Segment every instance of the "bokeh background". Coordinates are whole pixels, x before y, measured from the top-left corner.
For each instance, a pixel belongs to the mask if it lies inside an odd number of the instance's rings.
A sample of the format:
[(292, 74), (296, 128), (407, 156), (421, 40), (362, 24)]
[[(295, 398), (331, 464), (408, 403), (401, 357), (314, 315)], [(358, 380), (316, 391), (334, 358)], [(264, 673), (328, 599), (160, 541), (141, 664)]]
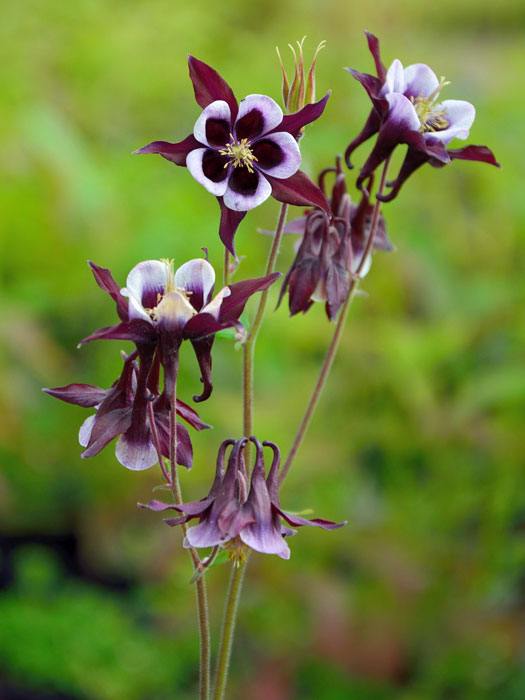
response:
[[(212, 262), (221, 265), (216, 203), (184, 170), (154, 157), (132, 157), (131, 151), (156, 137), (175, 141), (189, 132), (197, 114), (185, 62), (189, 51), (219, 68), (240, 97), (252, 91), (279, 96), (280, 81), (273, 48), (308, 34), (307, 49), (326, 39), (318, 70), (319, 90), (334, 89), (325, 117), (309, 129), (303, 144), (305, 167), (310, 174), (329, 164), (362, 124), (369, 107), (363, 91), (341, 67), (372, 68), (362, 31), (369, 28), (382, 38), (384, 61), (427, 62), (452, 81), (446, 96), (471, 100), (479, 110), (470, 141), (492, 145), (504, 169), (458, 162), (443, 170), (423, 169), (384, 211), (397, 252), (377, 255), (364, 287), (369, 296), (355, 299), (338, 361), (308, 437), (282, 494), (287, 508), (350, 521), (346, 528), (332, 533), (302, 530), (292, 542), (292, 560), (253, 556), (242, 604), (229, 698), (253, 700), (518, 700), (525, 697), (525, 650), (524, 279), (523, 89), (525, 6), (520, 0), (442, 0), (438, 3), (277, 0), (208, 2), (28, 0), (4, 6), (0, 30), (1, 236), (0, 361), (0, 524), (2, 535), (0, 610), (0, 697), (5, 700), (188, 700), (195, 697), (197, 651), (189, 561), (180, 549), (180, 534), (135, 507), (158, 483), (157, 473), (129, 473), (116, 463), (111, 446), (94, 460), (80, 460), (76, 434), (86, 412), (43, 396), (39, 387), (82, 381), (109, 387), (119, 367), (119, 343), (75, 347), (90, 330), (113, 321), (113, 306), (94, 283), (85, 262), (88, 258), (111, 268), (119, 281), (141, 259), (170, 256), (181, 262), (208, 246)], [(291, 320), (284, 307), (269, 316), (257, 346), (257, 435), (288, 448), (332, 331), (320, 307)], [(214, 395), (200, 410), (215, 430), (195, 436), (195, 467), (182, 477), (185, 496), (198, 498), (209, 485), (215, 448), (224, 437), (240, 434), (240, 355), (230, 340), (216, 342)], [(278, 207), (270, 201), (246, 218), (237, 237), (242, 276), (261, 274), (269, 241), (255, 229), (273, 225)], [(228, 567), (218, 565), (208, 575), (216, 642)], [(192, 354), (185, 353), (180, 387), (187, 400), (200, 386)], [(287, 240), (278, 265), (284, 272), (292, 259), (292, 241)]]

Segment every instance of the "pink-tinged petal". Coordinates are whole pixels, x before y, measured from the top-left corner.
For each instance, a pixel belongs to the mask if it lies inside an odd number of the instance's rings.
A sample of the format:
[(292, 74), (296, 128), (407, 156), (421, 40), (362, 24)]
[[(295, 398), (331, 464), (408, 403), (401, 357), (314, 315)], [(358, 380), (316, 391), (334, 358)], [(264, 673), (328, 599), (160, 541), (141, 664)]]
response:
[(296, 113), (284, 116), (282, 121), (276, 129), (280, 132), (286, 131), (295, 137), (298, 137), (302, 129), (308, 124), (318, 119), (323, 113), (327, 102), (332, 92), (328, 91), (324, 97), (317, 102), (308, 104)]
[(367, 39), (368, 47), (373, 57), (376, 69), (377, 75), (380, 80), (384, 81), (386, 76), (386, 71), (385, 67), (382, 62), (380, 52), (380, 46), (378, 38), (370, 32), (364, 31)]
[(80, 341), (79, 346), (95, 340), (128, 340), (137, 344), (145, 344), (154, 342), (156, 338), (156, 331), (151, 323), (141, 319), (136, 319), (129, 322), (125, 322), (112, 326), (99, 329)]
[(217, 320), (219, 320), (221, 306), (225, 298), (230, 297), (231, 292), (229, 287), (223, 287), (217, 294), (210, 302), (203, 307), (201, 313), (211, 314), (210, 315)]
[(389, 105), (388, 122), (388, 128), (392, 129), (397, 128), (418, 131), (420, 127), (420, 121), (414, 106), (412, 102), (402, 94), (394, 93), (384, 96)]
[(266, 177), (261, 174), (257, 171), (250, 172), (244, 167), (233, 168), (228, 181), (228, 185), (224, 194), (223, 199), (225, 206), (235, 211), (241, 211), (246, 212), (258, 206), (268, 199), (272, 193), (272, 188)]
[(50, 388), (44, 388), (43, 391), (47, 394), (53, 397), (68, 403), (81, 406), (86, 408), (93, 407), (101, 403), (105, 398), (108, 392), (101, 388), (92, 385), (84, 384), (70, 384), (62, 387)]
[(170, 270), (167, 264), (159, 260), (149, 260), (137, 264), (130, 272), (127, 277), (126, 283), (126, 287), (121, 290), (122, 295), (129, 298), (129, 315), (130, 319), (143, 319), (150, 322), (150, 317), (146, 310), (154, 308), (157, 304), (160, 296), (164, 294), (167, 283)]
[(196, 139), (202, 144), (215, 147), (223, 146), (228, 143), (230, 134), (232, 129), (231, 124), (231, 112), (228, 103), (222, 100), (216, 100), (207, 106), (198, 118), (195, 124), (193, 133)]
[(290, 559), (290, 549), (283, 537), (281, 533), (281, 529), (277, 518), (264, 522), (258, 522), (245, 526), (240, 533), (240, 537), (243, 542), (252, 549), (258, 552), (268, 554), (274, 554), (286, 560)]
[(434, 93), (440, 84), (436, 75), (428, 65), (420, 63), (413, 64), (405, 68), (404, 73), (405, 85), (404, 94), (408, 97), (423, 97), (427, 98)]
[(235, 126), (235, 134), (238, 140), (244, 139), (253, 140), (267, 133), (278, 126), (283, 121), (283, 114), (282, 110), (275, 100), (268, 96), (259, 94), (250, 94), (239, 103), (239, 110)]
[(470, 130), (475, 118), (476, 112), (474, 107), (471, 103), (460, 100), (446, 100), (435, 106), (435, 110), (439, 111), (443, 110), (449, 125), (445, 130), (428, 132), (425, 136), (437, 139), (447, 145), (453, 138), (464, 139), (468, 138)]
[(451, 160), (466, 160), (482, 162), (498, 167), (500, 167), (500, 165), (496, 159), (494, 153), (487, 146), (470, 145), (463, 148), (457, 149), (450, 149), (448, 152)]
[(87, 261), (92, 271), (96, 281), (100, 288), (110, 295), (112, 299), (116, 302), (117, 312), (122, 321), (128, 321), (128, 301), (121, 294), (119, 285), (115, 281), (109, 269), (100, 267), (91, 261)]
[(222, 196), (218, 201), (221, 211), (221, 215), (219, 231), (220, 238), (228, 251), (235, 257), (235, 249), (233, 244), (233, 240), (238, 227), (245, 216), (247, 212), (243, 211), (237, 212), (225, 206)]
[(164, 158), (180, 166), (185, 166), (187, 157), (190, 152), (201, 145), (192, 134), (182, 141), (176, 143), (172, 143), (164, 141), (155, 141), (135, 151), (135, 154), (141, 155), (144, 154), (155, 154), (160, 155)]
[(280, 275), (280, 273), (274, 273), (267, 276), (258, 278), (241, 281), (230, 285), (231, 294), (223, 300), (220, 311), (219, 321), (223, 322), (234, 322), (239, 319), (249, 298), (254, 294), (270, 287)]
[(267, 176), (271, 184), (272, 196), (279, 201), (297, 206), (316, 207), (320, 208), (330, 214), (330, 209), (329, 204), (324, 194), (315, 183), (312, 182), (305, 173), (299, 170), (292, 177), (283, 180)]
[(399, 93), (403, 94), (405, 91), (406, 85), (404, 68), (401, 62), (397, 59), (395, 59), (390, 66), (387, 72), (383, 92), (385, 96), (390, 93)]
[(94, 414), (85, 419), (80, 428), (78, 437), (79, 443), (82, 447), (86, 448), (90, 442), (91, 436), (95, 421), (96, 415)]
[(212, 547), (218, 545), (227, 541), (230, 537), (222, 533), (215, 522), (204, 519), (201, 523), (188, 529), (187, 534), (187, 546), (200, 548), (203, 547)]
[(287, 132), (275, 132), (258, 140), (252, 147), (252, 152), (257, 159), (256, 164), (257, 169), (276, 178), (282, 179), (287, 178), (296, 173), (300, 166), (301, 162), (301, 153), (297, 142), (293, 136)]
[(150, 439), (144, 440), (134, 440), (130, 435), (126, 434), (121, 436), (116, 446), (115, 453), (116, 457), (120, 464), (129, 469), (135, 471), (141, 471), (153, 467), (158, 461), (158, 456), (155, 448)]
[(226, 166), (228, 162), (226, 158), (215, 151), (205, 148), (201, 148), (195, 150), (190, 153), (187, 159), (187, 167), (190, 173), (199, 184), (203, 185), (205, 189), (216, 196), (223, 196), (227, 188), (228, 182), (227, 178), (229, 170)]
[(177, 269), (174, 279), (176, 287), (184, 290), (189, 293), (189, 299), (192, 305), (196, 309), (200, 311), (209, 298), (213, 290), (215, 282), (215, 272), (213, 266), (206, 260), (202, 258), (190, 260)]
[(188, 61), (190, 78), (193, 84), (196, 101), (203, 109), (215, 101), (220, 100), (224, 101), (229, 105), (232, 121), (237, 117), (238, 105), (232, 90), (223, 78), (210, 66), (190, 55)]

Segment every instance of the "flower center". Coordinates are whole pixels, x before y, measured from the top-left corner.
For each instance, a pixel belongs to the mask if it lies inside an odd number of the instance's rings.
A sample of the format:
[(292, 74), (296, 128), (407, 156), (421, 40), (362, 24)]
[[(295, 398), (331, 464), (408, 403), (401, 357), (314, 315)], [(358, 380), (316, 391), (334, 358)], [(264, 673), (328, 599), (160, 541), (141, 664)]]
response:
[(174, 267), (174, 261), (171, 259), (162, 259), (161, 261), (166, 267), (166, 280), (164, 292), (157, 295), (157, 303), (155, 307), (150, 309), (146, 309), (151, 319), (157, 323), (162, 320), (172, 320), (179, 319), (187, 320), (197, 313), (191, 304), (189, 300), (191, 293), (184, 289), (176, 286), (175, 282)]
[(439, 131), (447, 128), (449, 124), (445, 109), (436, 109), (436, 103), (442, 90), (450, 82), (441, 77), (439, 84), (433, 92), (427, 97), (419, 96), (410, 98), (413, 104), (421, 124), (420, 131), (424, 133)]
[(225, 148), (219, 151), (220, 154), (229, 158), (229, 162), (223, 167), (227, 167), (230, 163), (235, 167), (245, 167), (250, 173), (253, 172), (253, 163), (258, 160), (251, 150), (249, 139), (244, 138), (239, 141), (238, 142), (230, 132), (230, 137), (231, 141), (227, 144)]

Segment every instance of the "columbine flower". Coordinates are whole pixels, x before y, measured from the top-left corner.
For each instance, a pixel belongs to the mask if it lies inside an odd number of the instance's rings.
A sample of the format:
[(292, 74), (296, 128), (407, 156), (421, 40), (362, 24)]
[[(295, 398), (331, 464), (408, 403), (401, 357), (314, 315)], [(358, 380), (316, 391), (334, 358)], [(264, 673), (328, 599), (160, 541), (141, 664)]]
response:
[[(199, 518), (199, 524), (188, 529), (185, 547), (214, 547), (220, 545), (227, 548), (234, 559), (243, 557), (244, 545), (258, 552), (277, 555), (284, 559), (290, 558), (290, 550), (284, 537), (295, 534), (293, 530), (282, 524), (282, 520), (293, 527), (316, 526), (326, 529), (334, 529), (346, 524), (319, 519), (307, 519), (282, 510), (279, 501), (279, 476), (280, 456), (278, 447), (269, 441), (262, 444), (273, 449), (273, 461), (266, 477), (263, 456), (263, 448), (256, 438), (250, 437), (256, 448), (255, 463), (250, 476), (245, 464), (243, 451), (248, 439), (225, 440), (219, 448), (215, 478), (208, 496), (201, 500), (176, 505), (153, 501), (143, 507), (156, 511), (175, 510), (181, 512), (182, 516), (165, 520), (168, 525), (174, 526)], [(223, 468), (225, 451), (232, 446), (227, 468)]]
[[(359, 205), (353, 204), (348, 193), (340, 158), (336, 158), (336, 167), (322, 170), (319, 179), (320, 188), (325, 192), (325, 178), (330, 172), (336, 175), (330, 199), (331, 216), (327, 217), (323, 211), (312, 210), (296, 220), (290, 221), (286, 228), (286, 233), (301, 235), (294, 261), (282, 284), (279, 303), (287, 290), (289, 295), (289, 307), (291, 315), (307, 311), (315, 301), (324, 301), (328, 319), (334, 320), (341, 306), (346, 299), (350, 290), (353, 276), (360, 270), (360, 277), (366, 276), (371, 264), (371, 255), (362, 263), (370, 231), (372, 209), (367, 191), (363, 192)], [(373, 242), (373, 248), (389, 251), (393, 248), (387, 236), (384, 218), (381, 214)]]
[(379, 165), (389, 157), (398, 144), (408, 144), (408, 151), (398, 176), (390, 183), (391, 191), (379, 197), (382, 201), (389, 201), (395, 197), (405, 180), (418, 168), (427, 162), (436, 167), (442, 167), (454, 159), (481, 161), (498, 166), (491, 150), (484, 146), (471, 145), (460, 149), (447, 149), (448, 144), (455, 138), (467, 139), (475, 117), (475, 108), (468, 102), (461, 100), (440, 100), (441, 91), (449, 83), (443, 78), (439, 79), (429, 66), (422, 64), (414, 64), (405, 68), (397, 58), (387, 71), (381, 61), (379, 43), (377, 37), (367, 33), (368, 44), (376, 66), (377, 77), (348, 69), (351, 74), (364, 86), (374, 106), (361, 132), (349, 145), (345, 154), (347, 165), (351, 167), (350, 158), (356, 147), (378, 132), (376, 144), (360, 172), (357, 183), (360, 188)]
[(191, 340), (200, 368), (204, 387), (202, 395), (193, 397), (195, 401), (202, 401), (208, 398), (212, 392), (211, 373), (211, 352), (215, 333), (225, 328), (240, 325), (239, 318), (248, 300), (253, 294), (269, 287), (280, 274), (276, 273), (264, 277), (246, 280), (224, 287), (214, 297), (215, 271), (206, 259), (193, 259), (184, 264), (175, 271), (171, 260), (151, 260), (142, 262), (135, 266), (128, 275), (125, 289), (119, 289), (110, 272), (91, 263), (96, 282), (115, 300), (121, 323), (97, 330), (81, 342), (85, 343), (100, 339), (129, 340), (135, 343), (143, 361), (158, 352), (169, 385), (173, 380), (174, 364), (181, 343), (185, 340)]
[[(95, 412), (84, 421), (79, 432), (79, 442), (85, 449), (81, 456), (85, 458), (97, 455), (109, 442), (118, 437), (115, 453), (118, 460), (123, 466), (133, 470), (142, 470), (153, 466), (161, 456), (169, 458), (170, 404), (165, 392), (159, 390), (159, 367), (158, 354), (152, 364), (146, 358), (140, 367), (138, 361), (138, 351), (125, 358), (122, 374), (109, 390), (86, 384), (75, 384), (44, 390), (48, 394), (65, 402), (88, 408), (94, 408)], [(177, 463), (190, 468), (192, 464), (193, 451), (189, 432), (182, 423), (177, 422)], [(177, 399), (177, 415), (198, 431), (209, 427), (190, 406)], [(153, 439), (152, 428), (155, 432), (158, 446)], [(160, 451), (160, 456), (157, 451), (157, 445)]]
[(320, 191), (299, 168), (301, 161), (300, 151), (296, 140), (304, 126), (320, 117), (328, 99), (328, 94), (319, 102), (307, 105), (297, 113), (285, 116), (277, 103), (268, 96), (256, 94), (249, 95), (239, 104), (229, 86), (217, 72), (205, 63), (190, 56), (189, 61), (190, 77), (193, 83), (196, 101), (203, 109), (190, 136), (178, 143), (155, 141), (136, 151), (140, 154), (158, 154), (180, 166), (186, 166), (194, 178), (218, 199), (221, 209), (220, 238), (230, 252), (234, 255), (233, 238), (238, 226), (248, 211), (262, 203), (272, 195), (279, 201), (301, 206), (315, 206), (326, 208), (326, 202)]

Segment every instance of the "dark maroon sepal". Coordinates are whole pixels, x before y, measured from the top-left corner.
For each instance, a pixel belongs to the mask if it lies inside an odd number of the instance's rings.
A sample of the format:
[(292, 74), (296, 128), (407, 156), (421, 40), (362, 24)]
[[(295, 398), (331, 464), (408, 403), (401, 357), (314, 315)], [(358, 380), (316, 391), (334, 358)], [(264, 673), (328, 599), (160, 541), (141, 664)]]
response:
[(325, 196), (318, 186), (303, 172), (299, 170), (292, 176), (286, 179), (279, 179), (265, 175), (272, 187), (272, 194), (274, 198), (281, 202), (299, 206), (313, 207), (320, 208), (330, 215), (330, 206)]
[(202, 402), (209, 398), (213, 390), (212, 377), (212, 357), (211, 352), (215, 337), (210, 336), (200, 339), (191, 341), (201, 373), (201, 381), (203, 385), (203, 389), (200, 395), (194, 395), (192, 399), (196, 402)]
[(120, 292), (120, 288), (114, 279), (109, 269), (100, 267), (91, 261), (87, 261), (90, 267), (97, 283), (100, 288), (108, 294), (115, 301), (118, 315), (124, 321), (128, 321), (128, 301)]
[(203, 147), (203, 145), (196, 140), (192, 134), (181, 141), (176, 143), (172, 143), (164, 141), (155, 141), (135, 151), (134, 154), (155, 154), (160, 155), (164, 158), (180, 166), (186, 166), (186, 156), (194, 149)]
[(95, 406), (103, 402), (108, 392), (101, 388), (92, 385), (84, 384), (70, 384), (62, 387), (50, 388), (41, 389), (47, 394), (68, 403), (81, 406), (87, 408)]
[(225, 206), (222, 197), (217, 197), (221, 211), (221, 216), (219, 230), (219, 235), (224, 245), (231, 254), (235, 257), (236, 255), (233, 241), (236, 232), (242, 220), (243, 220), (247, 213), (246, 211), (234, 211)]
[(271, 286), (281, 274), (277, 272), (264, 277), (246, 280), (230, 285), (231, 294), (222, 301), (219, 318), (220, 322), (233, 322), (237, 321), (242, 313), (247, 302), (252, 295), (256, 293), (264, 290)]
[(145, 320), (137, 319), (131, 321), (125, 322), (112, 326), (99, 329), (80, 341), (79, 346), (95, 340), (128, 340), (138, 344), (147, 344), (154, 343), (157, 337), (154, 327)]
[(118, 408), (103, 414), (98, 412), (94, 421), (89, 443), (82, 454), (82, 458), (88, 458), (96, 455), (112, 440), (116, 437), (128, 431), (131, 424), (131, 408)]
[(228, 325), (217, 320), (210, 313), (199, 313), (189, 320), (184, 327), (184, 339), (195, 340), (212, 335), (224, 329)]
[(365, 35), (367, 39), (368, 47), (373, 57), (375, 65), (378, 78), (383, 82), (385, 81), (386, 77), (386, 69), (381, 59), (379, 39), (373, 34), (365, 30)]
[(195, 410), (184, 402), (177, 398), (177, 414), (189, 424), (193, 428), (199, 431), (206, 429), (210, 429), (212, 426), (204, 422)]
[(298, 137), (302, 129), (308, 124), (318, 119), (323, 113), (327, 102), (331, 94), (330, 90), (322, 99), (317, 102), (305, 105), (302, 109), (295, 113), (284, 116), (280, 125), (272, 131), (279, 132), (286, 131), (296, 138)]
[(190, 78), (193, 84), (196, 101), (203, 109), (216, 100), (224, 100), (230, 106), (232, 123), (235, 121), (238, 110), (238, 104), (236, 99), (232, 90), (225, 80), (209, 65), (190, 55), (188, 59), (189, 72)]
[(361, 131), (346, 148), (344, 156), (347, 167), (351, 170), (354, 166), (351, 162), (351, 157), (353, 153), (359, 146), (365, 142), (372, 136), (378, 132), (381, 124), (381, 118), (377, 110), (372, 109), (362, 130)]
[(451, 160), (465, 160), (483, 162), (497, 167), (501, 167), (499, 162), (496, 159), (494, 154), (491, 149), (485, 146), (477, 145), (469, 145), (465, 147), (457, 149), (449, 149), (448, 154)]

